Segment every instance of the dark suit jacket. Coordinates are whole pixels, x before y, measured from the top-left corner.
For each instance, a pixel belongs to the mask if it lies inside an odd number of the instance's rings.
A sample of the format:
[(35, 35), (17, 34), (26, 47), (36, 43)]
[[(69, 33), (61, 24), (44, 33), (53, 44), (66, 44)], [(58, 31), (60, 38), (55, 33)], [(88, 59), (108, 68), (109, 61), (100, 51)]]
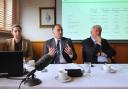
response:
[(83, 58), (85, 62), (88, 62), (97, 63), (97, 54), (96, 56), (97, 53), (102, 51), (103, 52), (108, 55), (106, 56), (109, 58), (110, 58), (116, 54), (115, 50), (111, 47), (107, 41), (108, 40), (102, 39), (102, 44), (101, 42), (102, 45), (101, 46), (97, 44), (95, 44), (91, 38), (92, 37), (88, 38), (84, 40), (83, 40), (82, 44), (83, 48)]
[[(77, 56), (74, 48), (72, 43), (71, 39), (70, 39), (63, 37), (61, 39), (61, 46), (62, 54), (67, 63), (72, 63), (74, 59), (75, 61), (77, 57)], [(49, 47), (56, 48), (56, 46), (55, 39), (53, 38), (47, 41), (46, 42), (44, 49), (44, 54), (47, 54), (48, 52)], [(69, 47), (70, 46), (73, 52), (73, 56), (71, 59), (68, 54), (64, 52), (64, 50), (68, 43)], [(57, 56), (55, 56), (52, 61), (51, 63), (54, 63), (54, 61), (56, 57)]]

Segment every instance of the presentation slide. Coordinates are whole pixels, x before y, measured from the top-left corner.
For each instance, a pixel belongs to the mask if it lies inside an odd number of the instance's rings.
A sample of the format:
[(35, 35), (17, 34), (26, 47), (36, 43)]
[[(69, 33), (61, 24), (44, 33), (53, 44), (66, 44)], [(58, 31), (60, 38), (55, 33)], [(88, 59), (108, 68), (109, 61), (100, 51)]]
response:
[(62, 8), (61, 14), (62, 16), (62, 24), (64, 31), (64, 36), (72, 39), (73, 40), (82, 40), (87, 38), (90, 37), (90, 31), (92, 26), (95, 25), (101, 25), (102, 29), (102, 37), (109, 40), (128, 40), (128, 0), (62, 0), (62, 4), (61, 2)]

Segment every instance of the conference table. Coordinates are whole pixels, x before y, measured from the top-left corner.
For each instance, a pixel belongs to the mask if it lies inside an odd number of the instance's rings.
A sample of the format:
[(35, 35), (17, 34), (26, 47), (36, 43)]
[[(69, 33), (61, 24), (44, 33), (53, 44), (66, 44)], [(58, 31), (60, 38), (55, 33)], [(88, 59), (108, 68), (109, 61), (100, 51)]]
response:
[[(110, 64), (116, 68), (117, 72), (113, 73), (110, 73), (103, 70), (102, 68), (104, 64), (94, 64), (93, 63), (94, 67), (91, 67), (91, 71), (90, 73), (86, 73), (81, 77), (72, 77), (71, 81), (65, 82), (61, 82), (56, 79), (57, 74), (58, 76), (58, 71), (65, 69), (69, 69), (74, 67), (77, 66), (80, 68), (85, 70), (86, 72), (86, 64), (50, 64), (44, 69), (48, 71), (36, 71), (35, 73), (36, 77), (40, 79), (43, 82), (39, 85), (30, 87), (23, 84), (21, 85), (21, 89), (128, 89), (128, 64)], [(0, 78), (0, 89), (18, 89), (19, 83), (20, 85), (21, 80), (16, 80), (4, 78)]]

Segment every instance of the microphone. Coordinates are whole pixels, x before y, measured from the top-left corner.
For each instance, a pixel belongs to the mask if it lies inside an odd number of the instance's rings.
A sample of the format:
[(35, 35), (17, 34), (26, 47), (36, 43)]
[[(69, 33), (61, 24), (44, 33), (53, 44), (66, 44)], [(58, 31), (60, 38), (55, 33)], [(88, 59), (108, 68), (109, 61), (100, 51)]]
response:
[(33, 74), (37, 71), (36, 70), (42, 71), (40, 70), (42, 70), (51, 63), (52, 59), (50, 55), (47, 54), (43, 56), (39, 59), (38, 60), (35, 64), (35, 69), (30, 72), (26, 77), (27, 78), (28, 78)]
[(51, 63), (52, 59), (53, 58), (49, 55), (47, 54), (43, 56), (36, 62), (35, 67), (35, 69), (41, 71), (42, 70)]
[[(27, 84), (29, 86), (33, 86), (37, 85), (41, 83), (41, 80), (37, 79), (38, 78), (34, 78), (34, 74), (36, 71), (37, 70), (41, 71), (42, 70), (51, 63), (52, 59), (52, 58), (49, 54), (45, 54), (47, 55), (44, 55), (39, 59), (38, 60), (35, 64), (35, 69), (30, 72), (26, 77), (27, 78), (25, 78), (21, 81), (24, 82), (25, 80), (25, 84)], [(30, 76), (31, 76), (33, 77), (29, 79)]]

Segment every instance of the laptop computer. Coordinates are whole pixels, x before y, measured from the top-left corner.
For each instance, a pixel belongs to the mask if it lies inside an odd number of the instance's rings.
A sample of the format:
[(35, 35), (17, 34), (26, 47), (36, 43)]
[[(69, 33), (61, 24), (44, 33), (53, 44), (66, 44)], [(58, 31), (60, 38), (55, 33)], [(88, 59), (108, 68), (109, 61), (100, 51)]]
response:
[(24, 71), (23, 64), (23, 52), (16, 52), (4, 51), (0, 51), (0, 75), (5, 75), (13, 77), (12, 76), (14, 77), (17, 76), (22, 76)]

